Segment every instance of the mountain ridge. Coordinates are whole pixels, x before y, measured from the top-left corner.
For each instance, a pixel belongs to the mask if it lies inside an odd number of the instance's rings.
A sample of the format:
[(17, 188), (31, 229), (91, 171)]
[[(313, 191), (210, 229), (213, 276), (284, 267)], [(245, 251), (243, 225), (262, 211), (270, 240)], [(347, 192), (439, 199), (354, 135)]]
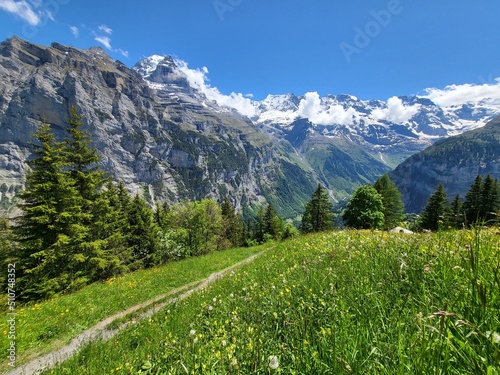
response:
[(489, 175), (494, 178), (500, 179), (500, 115), (482, 127), (439, 141), (422, 151), (410, 157), (389, 174), (400, 190), (405, 207), (410, 212), (420, 212), (426, 204), (427, 199), (435, 190), (439, 183), (443, 183), (449, 199), (453, 199), (456, 194), (460, 195), (463, 200), (478, 174), (484, 176)]
[[(131, 68), (111, 58), (100, 47), (83, 50), (55, 43), (50, 46), (39, 46), (16, 37), (0, 43), (0, 185), (5, 184), (9, 193), (2, 193), (2, 198), (12, 198), (10, 191), (19, 189), (27, 172), (26, 161), (30, 154), (29, 141), (41, 120), (48, 121), (60, 136), (66, 120), (69, 105), (76, 105), (85, 119), (85, 124), (102, 158), (102, 165), (115, 179), (124, 181), (131, 192), (141, 193), (152, 203), (159, 201), (173, 203), (185, 199), (199, 199), (207, 197), (219, 200), (227, 194), (238, 209), (272, 203), (280, 215), (293, 218), (300, 214), (306, 201), (318, 183), (324, 184), (333, 200), (345, 199), (359, 184), (372, 182), (407, 158), (453, 131), (460, 132), (464, 125), (480, 126), (480, 121), (465, 119), (455, 127), (453, 122), (440, 107), (428, 99), (404, 97), (395, 98), (386, 102), (376, 100), (362, 101), (351, 95), (328, 95), (323, 98), (312, 92), (299, 97), (292, 94), (270, 95), (260, 103), (236, 94), (225, 96), (204, 82), (205, 71), (191, 71), (186, 64), (170, 56), (157, 55), (141, 60)], [(479, 113), (481, 120), (491, 113), (471, 110), (467, 114)], [(233, 101), (245, 104), (243, 111), (234, 108)], [(385, 120), (383, 116), (403, 120), (398, 123)], [(415, 112), (412, 106), (418, 106), (428, 111)], [(254, 116), (241, 114), (253, 110)]]

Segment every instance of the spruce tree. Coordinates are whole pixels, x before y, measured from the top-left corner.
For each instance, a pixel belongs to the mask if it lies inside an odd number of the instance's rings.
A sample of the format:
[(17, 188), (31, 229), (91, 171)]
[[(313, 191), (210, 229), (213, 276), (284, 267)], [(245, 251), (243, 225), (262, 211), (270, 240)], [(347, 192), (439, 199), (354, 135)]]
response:
[(127, 243), (131, 250), (133, 259), (133, 269), (153, 267), (154, 261), (154, 254), (157, 246), (158, 228), (154, 221), (153, 213), (147, 202), (137, 194), (132, 200), (128, 207), (127, 217), (128, 219), (127, 228), (129, 232), (127, 236)]
[(331, 208), (331, 204), (327, 192), (320, 183), (315, 191), (312, 195), (308, 203), (306, 204), (304, 213), (302, 219), (300, 228), (303, 233), (318, 232), (333, 229), (333, 224), (334, 216)]
[(232, 246), (237, 247), (243, 245), (244, 241), (244, 224), (241, 216), (237, 214), (228, 197), (225, 198), (221, 206), (221, 211), (223, 222), (224, 237), (230, 242)]
[(484, 219), (481, 216), (482, 201), (483, 197), (482, 190), (482, 178), (479, 174), (475, 180), (470, 189), (467, 193), (465, 199), (464, 207), (466, 222), (467, 225), (472, 225), (476, 223), (480, 222)]
[(278, 240), (280, 236), (280, 220), (273, 206), (269, 204), (266, 209), (264, 216), (264, 236), (276, 240)]
[(449, 211), (448, 224), (453, 228), (458, 229), (462, 229), (465, 223), (465, 217), (463, 207), (463, 203), (460, 198), (460, 194), (457, 194), (452, 202), (451, 202)]
[(72, 247), (72, 239), (80, 235), (80, 227), (78, 223), (81, 211), (79, 204), (78, 195), (73, 183), (64, 170), (67, 165), (63, 155), (63, 145), (55, 141), (49, 125), (42, 122), (34, 136), (33, 151), (33, 158), (28, 162), (31, 168), (26, 180), (26, 189), (19, 194), (21, 201), (19, 207), (22, 213), (15, 228), (16, 235), (20, 244), (20, 250), (18, 254), (20, 267), (19, 274), (20, 297), (24, 299), (35, 299), (44, 298), (68, 288), (75, 276), (75, 259)]
[(347, 226), (356, 229), (382, 229), (384, 224), (384, 219), (382, 198), (381, 196), (374, 187), (366, 185), (367, 186), (360, 186), (354, 193), (347, 206), (346, 210), (343, 215), (343, 218)]
[(399, 225), (403, 219), (404, 206), (401, 198), (401, 194), (394, 183), (386, 173), (375, 182), (374, 187), (381, 196), (382, 198), (384, 218), (384, 229), (391, 229)]
[(500, 193), (498, 181), (499, 180), (493, 179), (489, 174), (484, 180), (481, 190), (481, 201), (480, 206), (479, 215), (482, 221), (489, 225), (495, 224), (499, 220), (500, 206)]
[(425, 207), (421, 215), (420, 222), (420, 228), (436, 231), (446, 226), (446, 219), (448, 216), (448, 211), (447, 206), (448, 202), (447, 197), (443, 184), (440, 183), (436, 190), (428, 199), (427, 205)]

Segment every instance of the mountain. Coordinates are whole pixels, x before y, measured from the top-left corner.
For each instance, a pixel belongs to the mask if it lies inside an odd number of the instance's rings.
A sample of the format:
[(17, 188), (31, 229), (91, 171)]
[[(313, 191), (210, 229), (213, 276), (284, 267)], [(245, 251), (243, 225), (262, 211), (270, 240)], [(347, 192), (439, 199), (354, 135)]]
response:
[(440, 182), (444, 184), (449, 200), (459, 193), (463, 199), (478, 174), (484, 176), (489, 175), (500, 180), (500, 117), (497, 117), (481, 128), (463, 133), (463, 134), (440, 141), (421, 152), (409, 158), (390, 173), (390, 177), (396, 183), (401, 193), (407, 212), (420, 212), (426, 204), (427, 199), (435, 190)]
[[(481, 126), (484, 120), (493, 116), (500, 106), (472, 103), (460, 108), (442, 108), (424, 97), (394, 97), (385, 102), (376, 100), (364, 101), (350, 95), (331, 95), (321, 98), (314, 92), (299, 97), (292, 94), (268, 96), (265, 100), (255, 101), (235, 95), (228, 97), (199, 81), (185, 63), (169, 56), (149, 56), (130, 68), (110, 58), (101, 48), (79, 49), (54, 43), (50, 46), (41, 46), (13, 37), (0, 44), (0, 206), (6, 205), (23, 185), (31, 149), (31, 137), (42, 120), (50, 124), (61, 139), (70, 106), (76, 106), (85, 119), (85, 125), (102, 158), (102, 167), (117, 180), (123, 180), (130, 191), (142, 194), (152, 203), (165, 201), (171, 203), (208, 197), (218, 200), (227, 195), (237, 208), (254, 207), (267, 203), (273, 204), (281, 216), (294, 218), (302, 212), (304, 204), (319, 183), (325, 185), (334, 201), (345, 198), (360, 184), (371, 183), (379, 176), (439, 139)], [(231, 104), (235, 99), (244, 104), (244, 110)]]

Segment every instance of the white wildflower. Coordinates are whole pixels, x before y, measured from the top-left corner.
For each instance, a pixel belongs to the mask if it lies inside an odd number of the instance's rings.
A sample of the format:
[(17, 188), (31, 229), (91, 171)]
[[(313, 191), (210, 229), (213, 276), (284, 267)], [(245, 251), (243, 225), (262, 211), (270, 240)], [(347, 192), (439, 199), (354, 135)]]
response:
[(194, 336), (196, 333), (197, 332), (193, 329), (191, 330), (190, 330), (189, 334), (190, 336)]
[(273, 355), (272, 355), (268, 357), (269, 363), (270, 364), (268, 364), (271, 369), (277, 369), (279, 366), (279, 362), (277, 356)]

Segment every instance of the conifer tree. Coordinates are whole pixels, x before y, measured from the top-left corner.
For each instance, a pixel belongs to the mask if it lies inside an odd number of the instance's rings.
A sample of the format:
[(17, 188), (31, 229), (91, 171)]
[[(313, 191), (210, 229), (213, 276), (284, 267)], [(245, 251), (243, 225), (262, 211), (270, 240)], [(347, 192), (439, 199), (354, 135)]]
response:
[(475, 180), (470, 189), (467, 193), (465, 198), (464, 207), (466, 222), (467, 225), (472, 225), (483, 220), (481, 216), (482, 200), (483, 199), (482, 192), (482, 178), (479, 174)]
[(19, 284), (21, 291), (20, 297), (25, 299), (36, 298), (44, 298), (68, 288), (75, 276), (75, 258), (71, 247), (73, 238), (80, 236), (80, 227), (78, 223), (81, 214), (81, 210), (74, 185), (63, 170), (67, 165), (62, 154), (62, 144), (55, 142), (54, 137), (48, 124), (42, 123), (34, 135), (35, 142), (33, 146), (33, 159), (28, 162), (32, 170), (27, 174), (26, 188), (19, 196), (22, 202), (19, 206), (23, 213), (15, 228), (16, 234), (20, 244), (20, 250), (18, 254), (20, 266)]
[(232, 246), (237, 247), (243, 245), (244, 241), (244, 224), (241, 216), (237, 214), (228, 197), (225, 198), (221, 206), (221, 211), (223, 222), (224, 237), (230, 242)]
[(68, 165), (68, 172), (73, 180), (76, 188), (83, 200), (83, 206), (85, 210), (89, 208), (102, 188), (108, 180), (104, 176), (104, 172), (100, 169), (98, 164), (100, 159), (96, 148), (91, 146), (92, 142), (89, 133), (83, 130), (83, 117), (77, 113), (77, 107), (70, 107), (67, 131), (68, 136), (65, 140), (64, 156)]
[(274, 208), (271, 204), (268, 204), (264, 216), (264, 236), (276, 240), (278, 240), (280, 236), (280, 219), (277, 214)]
[(500, 191), (498, 181), (499, 180), (493, 179), (489, 174), (484, 180), (481, 190), (481, 196), (480, 213), (479, 215), (482, 221), (489, 225), (494, 224), (499, 221), (500, 205)]
[(465, 223), (465, 217), (463, 207), (463, 203), (460, 198), (460, 194), (457, 194), (452, 202), (451, 201), (449, 212), (449, 216), (447, 220), (448, 224), (453, 228), (458, 229), (462, 229)]
[(427, 204), (424, 209), (421, 215), (420, 222), (421, 228), (430, 230), (435, 231), (440, 229), (446, 226), (446, 219), (448, 215), (447, 203), (448, 204), (447, 196), (442, 183), (440, 183), (438, 187), (434, 193), (429, 197)]
[(147, 202), (138, 195), (136, 195), (129, 205), (127, 214), (128, 220), (127, 228), (129, 232), (127, 238), (128, 246), (131, 248), (134, 264), (132, 268), (138, 269), (143, 267), (147, 268), (153, 266), (154, 260), (154, 255), (157, 245), (158, 228), (154, 222), (153, 213)]
[(375, 182), (374, 187), (381, 196), (382, 198), (384, 218), (384, 229), (391, 229), (399, 225), (403, 219), (404, 206), (401, 198), (401, 194), (394, 183), (386, 173)]
[(331, 204), (327, 192), (320, 183), (315, 191), (312, 195), (308, 203), (306, 204), (301, 223), (301, 231), (304, 233), (316, 232), (328, 230), (333, 228), (333, 222), (334, 216), (331, 208)]
[(384, 219), (382, 198), (374, 187), (366, 185), (367, 186), (360, 186), (354, 193), (347, 206), (346, 210), (343, 215), (343, 219), (348, 227), (359, 229), (382, 229), (384, 224)]

